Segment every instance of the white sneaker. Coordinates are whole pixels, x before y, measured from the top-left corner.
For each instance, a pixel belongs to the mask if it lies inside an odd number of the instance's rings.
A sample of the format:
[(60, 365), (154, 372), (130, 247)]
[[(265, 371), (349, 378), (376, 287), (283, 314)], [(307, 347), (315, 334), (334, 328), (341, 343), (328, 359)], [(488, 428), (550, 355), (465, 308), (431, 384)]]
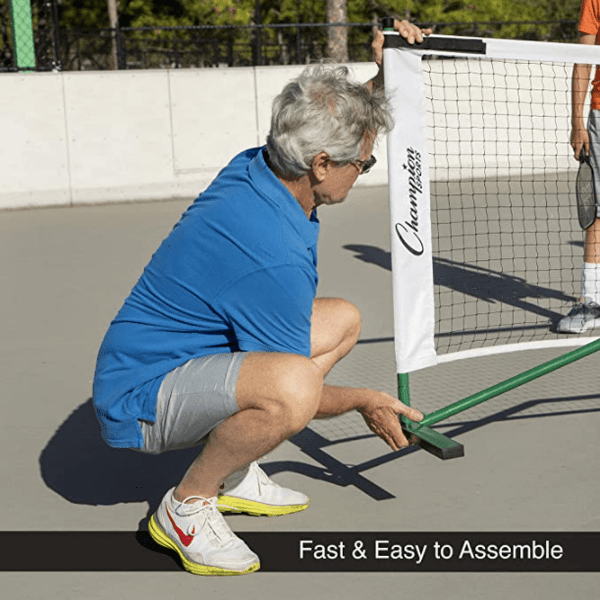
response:
[(560, 333), (581, 333), (600, 326), (600, 306), (596, 303), (591, 301), (586, 298), (584, 302), (577, 303), (569, 313), (558, 322), (556, 330)]
[(247, 467), (233, 474), (225, 480), (223, 488), (218, 496), (218, 509), (223, 512), (245, 513), (256, 516), (262, 515), (267, 516), (279, 516), (301, 511), (307, 508), (309, 504), (309, 499), (305, 494), (281, 487), (270, 479), (257, 463), (253, 462)]
[[(197, 575), (234, 575), (250, 573), (261, 568), (258, 556), (249, 549), (247, 545), (232, 532), (217, 508), (217, 498), (206, 499), (198, 497), (189, 497), (181, 504), (172, 498), (174, 488), (168, 491), (155, 514), (149, 520), (149, 533), (157, 543), (178, 553), (186, 570)], [(198, 499), (192, 503), (184, 503), (193, 499)]]

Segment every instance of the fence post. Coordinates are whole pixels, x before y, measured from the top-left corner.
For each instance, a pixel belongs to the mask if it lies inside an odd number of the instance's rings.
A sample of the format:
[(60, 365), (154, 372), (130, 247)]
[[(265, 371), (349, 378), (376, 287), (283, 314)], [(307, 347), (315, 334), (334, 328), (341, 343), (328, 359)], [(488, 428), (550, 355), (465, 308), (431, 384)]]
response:
[(115, 32), (116, 43), (117, 59), (117, 67), (119, 70), (123, 70), (127, 69), (127, 58), (126, 43), (120, 27), (118, 23)]
[(255, 23), (254, 32), (253, 59), (253, 66), (262, 66), (262, 33), (261, 26), (262, 22), (261, 9), (261, 0), (255, 0), (254, 21), (254, 25)]
[(51, 17), (53, 32), (54, 55), (53, 64), (53, 71), (57, 72), (62, 70), (62, 62), (60, 44), (59, 20), (57, 2), (56, 0), (48, 0), (49, 4), (51, 4), (50, 8), (51, 12)]
[(296, 60), (297, 64), (301, 64), (305, 61), (303, 59), (302, 46), (302, 34), (301, 27), (298, 26), (296, 33)]
[(31, 5), (29, 0), (10, 0), (11, 4), (11, 14), (15, 51), (15, 65), (18, 70), (35, 70), (35, 55), (33, 31)]

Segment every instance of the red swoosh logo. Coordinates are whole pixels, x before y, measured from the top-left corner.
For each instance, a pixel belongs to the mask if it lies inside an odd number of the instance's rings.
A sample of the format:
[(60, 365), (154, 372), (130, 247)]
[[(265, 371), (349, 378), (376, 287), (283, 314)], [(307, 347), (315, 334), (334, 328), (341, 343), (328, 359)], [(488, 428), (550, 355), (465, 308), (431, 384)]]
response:
[(168, 508), (165, 507), (168, 516), (173, 526), (180, 539), (182, 544), (187, 547), (191, 544), (193, 540), (193, 536), (185, 534), (176, 524), (169, 511)]

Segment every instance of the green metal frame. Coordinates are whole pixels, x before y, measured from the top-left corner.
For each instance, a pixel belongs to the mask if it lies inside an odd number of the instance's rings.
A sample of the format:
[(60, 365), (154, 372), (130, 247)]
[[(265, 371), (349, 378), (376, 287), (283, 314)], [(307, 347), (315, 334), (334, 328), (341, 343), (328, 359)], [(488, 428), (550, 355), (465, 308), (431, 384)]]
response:
[(30, 0), (10, 0), (11, 6), (11, 17), (13, 32), (15, 51), (15, 61), (17, 69), (21, 71), (30, 71), (35, 70), (35, 53), (31, 4)]
[[(424, 415), (424, 419), (418, 423), (402, 418), (402, 426), (410, 442), (419, 445), (428, 451), (442, 459), (448, 459), (464, 456), (464, 447), (460, 444), (434, 430), (430, 426), (470, 408), (574, 362), (600, 350), (600, 338), (583, 346), (488, 388), (452, 404), (428, 414)], [(403, 403), (410, 406), (410, 400), (408, 374), (398, 374), (398, 396)]]

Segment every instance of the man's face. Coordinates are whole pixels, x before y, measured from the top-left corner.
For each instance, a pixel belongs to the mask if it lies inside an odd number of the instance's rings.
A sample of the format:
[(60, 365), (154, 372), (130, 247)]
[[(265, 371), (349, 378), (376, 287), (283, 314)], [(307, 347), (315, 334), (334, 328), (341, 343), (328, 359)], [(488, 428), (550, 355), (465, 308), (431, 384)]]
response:
[[(320, 205), (324, 204), (329, 205), (341, 203), (345, 200), (350, 190), (356, 181), (361, 172), (361, 166), (357, 163), (350, 163), (343, 165), (337, 165), (329, 160), (324, 166), (324, 177), (320, 183), (313, 188), (316, 204)], [(375, 139), (375, 135), (371, 134), (364, 137), (359, 159), (364, 161), (370, 157), (372, 152)]]

